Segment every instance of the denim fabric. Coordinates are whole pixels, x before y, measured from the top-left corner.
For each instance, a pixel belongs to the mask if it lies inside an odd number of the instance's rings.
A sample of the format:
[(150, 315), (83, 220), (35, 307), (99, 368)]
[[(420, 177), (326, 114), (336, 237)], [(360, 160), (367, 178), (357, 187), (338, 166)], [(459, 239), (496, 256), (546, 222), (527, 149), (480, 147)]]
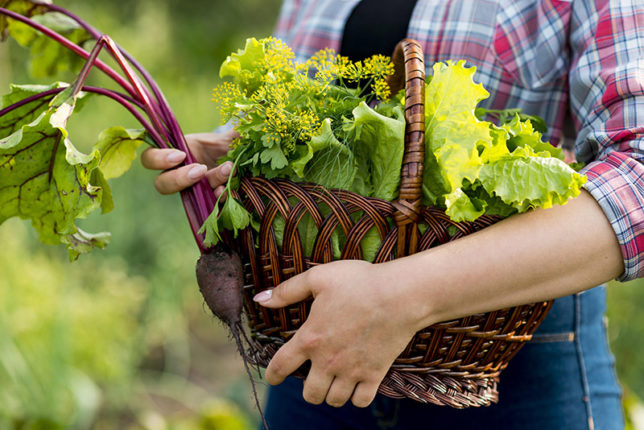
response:
[(270, 388), (265, 413), (271, 430), (414, 429), (470, 429), (573, 430), (580, 429), (612, 430), (623, 429), (624, 425), (621, 403), (621, 392), (614, 370), (614, 360), (608, 348), (604, 321), (605, 301), (605, 288), (601, 286), (580, 294), (557, 299), (546, 319), (535, 334), (533, 341), (523, 347), (502, 373), (499, 388), (500, 400), (498, 404), (482, 408), (455, 409), (423, 404), (410, 400), (395, 400), (379, 395), (369, 408), (361, 409), (348, 404), (338, 410), (327, 405), (313, 406), (302, 400), (302, 381), (290, 378), (279, 386)]

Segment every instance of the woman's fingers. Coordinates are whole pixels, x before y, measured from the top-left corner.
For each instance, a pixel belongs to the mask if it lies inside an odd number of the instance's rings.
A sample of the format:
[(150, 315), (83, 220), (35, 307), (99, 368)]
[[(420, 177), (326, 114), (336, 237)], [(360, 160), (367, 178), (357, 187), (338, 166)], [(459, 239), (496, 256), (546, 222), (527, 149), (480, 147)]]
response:
[(178, 192), (194, 184), (203, 178), (206, 174), (207, 170), (207, 166), (200, 164), (192, 164), (165, 172), (157, 176), (154, 183), (158, 192), (162, 194), (170, 194)]
[(297, 333), (293, 338), (280, 348), (274, 355), (266, 369), (265, 375), (265, 379), (269, 384), (274, 385), (282, 383), (286, 377), (290, 375), (298, 369), (308, 358), (303, 349), (299, 347), (296, 339)]
[(355, 382), (351, 381), (347, 379), (335, 378), (326, 396), (326, 403), (333, 407), (342, 407), (347, 401), (351, 399), (356, 385)]
[(182, 190), (192, 185), (202, 179), (206, 174), (207, 170), (207, 166), (202, 164), (193, 164), (173, 169), (178, 165), (185, 160), (186, 154), (180, 150), (170, 149), (148, 148), (141, 154), (141, 161), (144, 167), (155, 170), (169, 170), (158, 175), (155, 181), (155, 187), (160, 194), (171, 194)]
[(226, 184), (230, 176), (233, 166), (233, 162), (226, 162), (221, 165), (210, 170), (206, 175), (207, 178), (212, 188), (216, 189), (220, 186)]
[(186, 154), (181, 151), (173, 149), (168, 149), (148, 148), (142, 153), (141, 160), (144, 167), (155, 170), (169, 170), (160, 174), (155, 181), (155, 187), (162, 194), (171, 194), (182, 190), (192, 185), (200, 180), (205, 176), (214, 190), (216, 197), (223, 193), (226, 184), (229, 178), (233, 166), (233, 162), (227, 162), (208, 171), (206, 165), (202, 164), (193, 164), (174, 169), (172, 169), (185, 160)]
[(216, 165), (218, 159), (227, 153), (234, 138), (239, 136), (234, 130), (229, 131), (212, 133), (196, 133), (186, 135), (186, 141), (191, 151), (197, 160), (204, 163), (212, 168)]
[(175, 167), (185, 160), (186, 156), (184, 152), (174, 149), (148, 148), (142, 152), (141, 159), (142, 165), (146, 168), (154, 170), (166, 170)]
[(333, 381), (333, 375), (328, 374), (327, 372), (319, 371), (314, 365), (309, 372), (304, 383), (303, 392), (303, 397), (305, 401), (311, 404), (318, 405), (323, 403), (327, 397), (327, 394)]
[(356, 386), (352, 396), (351, 395), (351, 400), (354, 406), (364, 408), (370, 405), (373, 401), (377, 393), (380, 383), (378, 382), (369, 382), (363, 381)]

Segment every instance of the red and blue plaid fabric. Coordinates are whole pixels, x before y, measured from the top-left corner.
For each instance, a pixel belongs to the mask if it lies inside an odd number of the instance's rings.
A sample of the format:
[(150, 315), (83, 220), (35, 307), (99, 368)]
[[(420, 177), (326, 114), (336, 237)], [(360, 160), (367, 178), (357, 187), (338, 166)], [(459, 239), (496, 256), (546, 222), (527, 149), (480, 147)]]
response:
[[(410, 21), (408, 36), (417, 40), (423, 45), (427, 64), (450, 59), (463, 59), (477, 67), (477, 78), (492, 96), (481, 104), (492, 109), (520, 108), (527, 113), (539, 115), (546, 120), (550, 131), (544, 136), (557, 146), (565, 140), (564, 130), (576, 130), (574, 146), (577, 159), (587, 164), (584, 173), (588, 175), (587, 189), (600, 204), (615, 231), (623, 253), (625, 272), (620, 279), (629, 280), (644, 276), (644, 5), (641, 0), (419, 0)], [(299, 60), (304, 60), (320, 49), (327, 47), (339, 50), (344, 23), (359, 0), (284, 0), (275, 35), (293, 47)]]

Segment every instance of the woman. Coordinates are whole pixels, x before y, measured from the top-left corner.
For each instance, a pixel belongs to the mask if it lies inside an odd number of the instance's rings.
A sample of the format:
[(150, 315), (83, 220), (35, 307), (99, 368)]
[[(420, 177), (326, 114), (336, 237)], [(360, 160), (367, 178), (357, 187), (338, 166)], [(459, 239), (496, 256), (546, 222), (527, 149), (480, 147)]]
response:
[[(264, 307), (280, 307), (314, 296), (310, 317), (294, 337), (275, 356), (266, 370), (266, 380), (272, 385), (266, 410), (269, 425), (276, 429), (401, 428), (441, 427), (464, 428), (618, 429), (623, 427), (619, 390), (606, 343), (603, 323), (604, 287), (594, 287), (611, 279), (630, 280), (644, 275), (644, 85), (640, 60), (644, 50), (644, 9), (639, 1), (533, 0), (410, 1), (360, 0), (285, 0), (276, 34), (293, 48), (301, 61), (323, 47), (331, 47), (356, 60), (375, 53), (390, 53), (397, 41), (407, 35), (422, 43), (427, 64), (450, 59), (463, 59), (477, 67), (477, 78), (492, 95), (483, 105), (492, 109), (516, 107), (545, 118), (550, 130), (545, 137), (555, 144), (562, 144), (567, 127), (576, 133), (574, 149), (589, 179), (582, 194), (563, 206), (516, 215), (478, 233), (428, 251), (380, 265), (357, 261), (341, 261), (316, 267), (254, 298)], [(457, 410), (375, 396), (379, 384), (393, 361), (417, 330), (446, 319), (559, 297), (531, 344), (524, 347), (501, 376), (499, 404), (488, 408)], [(204, 165), (185, 166), (159, 175), (155, 184), (161, 193), (177, 192), (206, 176), (219, 195), (231, 167), (228, 163), (214, 168), (216, 159), (226, 151), (231, 133), (190, 135), (190, 145)], [(143, 164), (152, 169), (170, 169), (182, 161), (185, 155), (177, 151), (152, 149), (143, 153)], [(304, 384), (286, 377), (306, 361), (311, 360), (311, 370)]]

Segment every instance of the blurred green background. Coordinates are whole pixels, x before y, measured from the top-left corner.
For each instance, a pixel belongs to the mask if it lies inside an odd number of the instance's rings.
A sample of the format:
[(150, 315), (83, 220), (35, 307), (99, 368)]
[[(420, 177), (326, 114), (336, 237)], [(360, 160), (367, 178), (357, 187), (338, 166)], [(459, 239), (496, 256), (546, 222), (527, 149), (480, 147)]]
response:
[[(110, 215), (87, 218), (80, 227), (91, 232), (109, 230), (113, 236), (111, 246), (70, 264), (65, 250), (40, 244), (26, 222), (11, 220), (0, 226), (0, 429), (237, 429), (256, 428), (258, 418), (240, 358), (225, 331), (205, 310), (194, 279), (194, 264), (198, 255), (178, 196), (160, 197), (151, 186), (155, 175), (137, 166), (112, 184), (116, 208)], [(102, 0), (61, 0), (56, 3), (68, 8), (111, 36), (147, 68), (164, 91), (186, 133), (211, 130), (219, 124), (217, 111), (210, 101), (211, 88), (217, 83), (219, 64), (249, 36), (262, 37), (271, 33), (279, 7), (280, 0)], [(609, 290), (609, 334), (617, 360), (618, 373), (627, 393), (625, 400), (630, 412), (643, 413), (637, 399), (644, 397), (644, 312), (637, 312), (644, 303), (644, 279), (627, 284), (613, 284)], [(74, 143), (81, 148), (91, 146), (100, 130), (112, 125), (137, 126), (121, 108), (110, 101), (93, 100), (69, 125)], [(0, 93), (8, 93), (8, 83), (30, 83), (26, 51), (10, 41), (0, 46)], [(103, 84), (107, 81), (94, 74), (94, 83)], [(62, 76), (60, 80), (71, 81), (72, 76)]]

